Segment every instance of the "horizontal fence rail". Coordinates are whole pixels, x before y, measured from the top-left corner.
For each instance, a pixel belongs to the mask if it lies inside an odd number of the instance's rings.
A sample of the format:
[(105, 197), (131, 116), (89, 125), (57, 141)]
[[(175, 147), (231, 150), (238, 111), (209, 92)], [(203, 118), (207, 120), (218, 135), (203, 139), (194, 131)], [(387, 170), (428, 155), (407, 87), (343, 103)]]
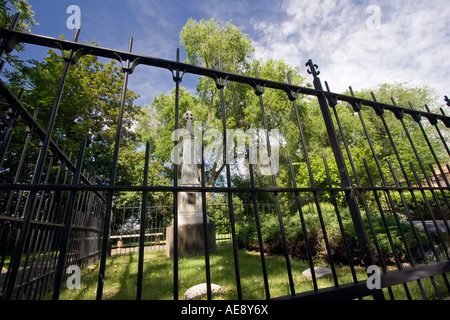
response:
[[(430, 292), (438, 300), (450, 296), (449, 274), (450, 270), (450, 210), (449, 159), (435, 149), (444, 150), (450, 156), (447, 140), (449, 135), (450, 119), (441, 108), (440, 114), (410, 106), (406, 108), (397, 105), (393, 98), (391, 104), (379, 102), (373, 93), (372, 100), (357, 98), (350, 87), (350, 95), (338, 94), (322, 87), (318, 67), (310, 60), (306, 63), (307, 71), (313, 78), (313, 87), (292, 85), (289, 74), (285, 83), (261, 79), (256, 69), (254, 77), (235, 74), (217, 70), (180, 63), (178, 51), (176, 62), (132, 53), (132, 39), (127, 52), (78, 43), (79, 29), (72, 42), (17, 31), (10, 29), (0, 28), (2, 54), (12, 52), (18, 44), (29, 44), (61, 50), (65, 63), (47, 127), (43, 128), (36, 120), (38, 111), (33, 115), (4, 81), (0, 80), (0, 92), (3, 124), (0, 151), (0, 172), (6, 177), (0, 184), (0, 299), (58, 299), (65, 288), (68, 268), (75, 266), (82, 269), (95, 263), (97, 275), (96, 299), (105, 299), (105, 286), (109, 282), (108, 263), (111, 255), (137, 250), (139, 257), (136, 284), (136, 299), (145, 298), (144, 277), (147, 270), (144, 251), (167, 244), (166, 228), (173, 225), (173, 247), (178, 248), (179, 192), (200, 192), (202, 199), (204, 250), (204, 273), (198, 280), (206, 283), (206, 298), (212, 299), (214, 248), (208, 244), (207, 218), (214, 222), (217, 243), (227, 242), (232, 258), (230, 269), (234, 276), (233, 298), (248, 299), (248, 272), (242, 262), (242, 249), (250, 250), (260, 258), (251, 269), (257, 270), (262, 299), (403, 299), (416, 299), (415, 290), (420, 298), (428, 299)], [(249, 185), (235, 186), (232, 181), (232, 167), (226, 162), (222, 186), (205, 186), (205, 161), (200, 164), (200, 186), (180, 185), (180, 165), (174, 164), (172, 185), (149, 185), (150, 145), (146, 145), (144, 173), (142, 185), (117, 185), (116, 180), (128, 80), (138, 65), (170, 70), (175, 89), (173, 113), (176, 129), (180, 129), (180, 85), (185, 74), (207, 77), (214, 81), (219, 94), (222, 119), (224, 150), (230, 142), (227, 137), (227, 84), (235, 82), (249, 85), (257, 97), (262, 119), (261, 127), (268, 131), (267, 107), (264, 99), (266, 90), (284, 91), (298, 129), (299, 146), (305, 162), (307, 186), (301, 184), (292, 156), (283, 154), (283, 170), (291, 185), (281, 185), (272, 164), (269, 184), (261, 185), (256, 178), (255, 164), (247, 164)], [(54, 125), (66, 79), (72, 68), (84, 54), (113, 59), (121, 64), (124, 77), (109, 181), (99, 185), (84, 171), (86, 139), (82, 140), (74, 164), (54, 138)], [(314, 155), (308, 148), (299, 101), (311, 97), (316, 100), (332, 155), (323, 157), (324, 183), (318, 184), (311, 160)], [(351, 134), (342, 123), (343, 112), (349, 109), (353, 112), (355, 125), (361, 127), (369, 152), (363, 157), (354, 155), (350, 143)], [(393, 150), (393, 158), (381, 161), (365, 122), (370, 117), (377, 119), (388, 146)], [(182, 287), (181, 257), (176, 249), (171, 260), (172, 299), (179, 300)], [(406, 164), (398, 149), (390, 119), (396, 119), (414, 160)], [(269, 260), (272, 254), (283, 257), (283, 294), (278, 293)], [(128, 208), (115, 206), (115, 195), (129, 192), (140, 192), (140, 204)], [(168, 206), (148, 206), (149, 196), (158, 191), (172, 203)], [(416, 142), (419, 132), (434, 163), (424, 163)], [(330, 285), (324, 285), (317, 270), (319, 258), (330, 270)], [(298, 283), (304, 280), (298, 261), (302, 261), (310, 269), (310, 289), (305, 289)], [(371, 288), (367, 277), (374, 266), (379, 270), (379, 281)], [(339, 185), (333, 181), (330, 166), (337, 166)], [(267, 135), (265, 147), (270, 157), (274, 147)], [(236, 203), (236, 195), (246, 194), (249, 203)], [(342, 276), (342, 264), (348, 266), (347, 277)], [(259, 200), (263, 194), (268, 203)], [(26, 132), (16, 132), (24, 126)]]

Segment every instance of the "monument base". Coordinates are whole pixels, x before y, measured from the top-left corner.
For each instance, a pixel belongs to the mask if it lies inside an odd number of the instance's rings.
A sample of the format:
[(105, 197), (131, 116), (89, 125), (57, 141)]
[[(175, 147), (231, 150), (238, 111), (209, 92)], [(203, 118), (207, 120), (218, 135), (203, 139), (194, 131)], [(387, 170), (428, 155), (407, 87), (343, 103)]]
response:
[[(193, 255), (205, 254), (204, 229), (202, 224), (189, 224), (187, 225), (182, 225), (178, 226), (178, 257)], [(215, 252), (216, 245), (215, 232), (215, 226), (212, 222), (207, 224), (208, 244), (208, 248), (210, 254)], [(166, 256), (173, 257), (173, 252), (174, 246), (173, 242), (174, 238), (173, 232), (174, 228), (171, 226), (166, 228)]]

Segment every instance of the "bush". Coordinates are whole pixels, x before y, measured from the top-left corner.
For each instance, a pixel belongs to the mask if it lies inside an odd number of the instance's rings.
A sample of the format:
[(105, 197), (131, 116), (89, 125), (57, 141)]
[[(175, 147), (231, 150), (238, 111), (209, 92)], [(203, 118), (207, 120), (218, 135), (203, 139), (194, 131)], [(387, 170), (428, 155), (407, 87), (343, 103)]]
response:
[[(334, 206), (328, 203), (321, 203), (320, 208), (330, 249), (334, 262), (345, 263), (349, 262), (346, 248), (344, 244), (344, 239)], [(325, 238), (317, 210), (313, 212), (308, 205), (302, 208), (309, 243), (314, 259), (326, 259), (328, 252), (325, 243)], [(289, 253), (292, 257), (303, 260), (307, 259), (307, 251), (298, 211), (297, 214), (283, 216), (284, 229)], [(279, 222), (276, 214), (261, 216), (261, 230), (264, 252), (274, 254), (283, 254), (283, 246)], [(379, 247), (386, 262), (394, 262), (393, 250), (382, 219), (378, 212), (374, 212), (370, 217)], [(339, 213), (345, 236), (354, 263), (361, 263), (361, 256), (356, 235), (348, 208), (340, 208)], [(239, 247), (250, 250), (259, 250), (257, 231), (255, 222), (241, 227), (237, 237)], [(394, 247), (402, 261), (405, 261), (406, 253), (400, 232), (394, 216), (388, 215), (385, 219)], [(367, 216), (361, 209), (362, 218), (374, 257), (378, 261), (379, 257)], [(417, 243), (410, 224), (401, 224), (402, 230), (411, 249), (417, 248)]]
[[(398, 214), (406, 215), (406, 206), (407, 206), (411, 215), (413, 220), (420, 220), (420, 212), (425, 219), (431, 219), (430, 210), (436, 219), (442, 219), (442, 213), (444, 213), (448, 220), (450, 217), (448, 205), (442, 192), (434, 192), (434, 198), (431, 190), (424, 190), (425, 198), (424, 197), (420, 191), (413, 191), (414, 197), (413, 197), (411, 192), (402, 192), (404, 201), (402, 199), (399, 192), (391, 193), (391, 198), (395, 209)], [(444, 190), (445, 196), (447, 200), (450, 199), (450, 191)], [(435, 199), (439, 202), (439, 207), (435, 200)], [(426, 198), (428, 202), (428, 206), (425, 199)]]

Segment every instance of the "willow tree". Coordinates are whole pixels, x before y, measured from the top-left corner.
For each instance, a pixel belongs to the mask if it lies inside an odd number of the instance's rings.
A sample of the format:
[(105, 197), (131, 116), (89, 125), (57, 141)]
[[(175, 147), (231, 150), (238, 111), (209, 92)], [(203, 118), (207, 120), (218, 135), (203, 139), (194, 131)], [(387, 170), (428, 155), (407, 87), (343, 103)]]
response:
[[(230, 22), (218, 22), (214, 19), (197, 21), (190, 19), (183, 28), (180, 34), (180, 42), (186, 51), (187, 57), (186, 63), (227, 72), (255, 77), (257, 69), (261, 78), (283, 82), (287, 81), (287, 73), (291, 74), (292, 81), (297, 84), (303, 83), (304, 79), (299, 74), (299, 70), (290, 66), (281, 60), (272, 60), (264, 61), (254, 59), (252, 42), (248, 35)], [(179, 96), (180, 118), (187, 109), (191, 109), (194, 113), (203, 134), (212, 129), (223, 133), (222, 102), (219, 89), (213, 79), (206, 77), (200, 77), (194, 94), (182, 89)], [(264, 129), (259, 101), (252, 88), (246, 84), (225, 81), (224, 96), (224, 103), (226, 119), (226, 130), (234, 130), (239, 136), (241, 130)], [(175, 91), (167, 95), (161, 94), (155, 97), (151, 105), (147, 108), (149, 112), (145, 119), (146, 125), (141, 125), (142, 128), (154, 126), (152, 135), (143, 130), (143, 136), (153, 135), (155, 149), (154, 154), (164, 163), (168, 163), (168, 171), (172, 170), (169, 159), (173, 143), (167, 143), (175, 127), (174, 117)], [(279, 129), (282, 135), (293, 137), (292, 132), (294, 113), (285, 93), (267, 89), (264, 96), (269, 123), (267, 130)], [(225, 161), (215, 161), (222, 156), (218, 154), (218, 158), (206, 159), (206, 184), (212, 186), (223, 182)], [(242, 163), (232, 165), (232, 175), (242, 175)], [(203, 136), (205, 148), (215, 140)], [(239, 183), (246, 178), (242, 176), (234, 182)], [(289, 143), (283, 146), (292, 149), (294, 145)], [(298, 141), (298, 137), (294, 137), (294, 141)], [(287, 141), (292, 139), (281, 139)]]

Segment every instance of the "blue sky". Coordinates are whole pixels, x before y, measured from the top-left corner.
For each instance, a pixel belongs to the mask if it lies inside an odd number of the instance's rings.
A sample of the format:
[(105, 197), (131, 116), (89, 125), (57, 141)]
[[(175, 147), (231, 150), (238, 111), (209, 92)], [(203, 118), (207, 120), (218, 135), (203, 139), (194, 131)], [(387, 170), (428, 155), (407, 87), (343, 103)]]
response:
[[(450, 35), (447, 21), (450, 16), (450, 0), (411, 1), (401, 0), (392, 1), (362, 0), (317, 0), (313, 1), (295, 0), (260, 0), (256, 1), (230, 0), (157, 1), (147, 0), (28, 0), (35, 12), (35, 20), (40, 24), (32, 29), (34, 33), (54, 37), (64, 34), (68, 39), (73, 39), (74, 31), (67, 28), (66, 22), (70, 15), (65, 11), (69, 5), (78, 5), (81, 10), (81, 35), (79, 41), (84, 42), (96, 41), (100, 46), (120, 50), (127, 50), (129, 37), (134, 37), (133, 52), (165, 59), (174, 59), (179, 43), (179, 34), (189, 17), (197, 20), (214, 18), (220, 21), (231, 21), (252, 39), (256, 58), (272, 58), (283, 59), (293, 66), (300, 66), (301, 73), (310, 80), (304, 64), (310, 58), (319, 66), (322, 81), (327, 80), (333, 92), (343, 92), (350, 85), (356, 90), (373, 87), (384, 82), (409, 82), (415, 85), (429, 85), (437, 91), (440, 99), (450, 92), (448, 88), (450, 65)], [(174, 86), (168, 71), (140, 66), (130, 78), (130, 89), (140, 94), (139, 105), (150, 104), (154, 94), (161, 92), (168, 93)], [(29, 47), (23, 56), (42, 55), (46, 52)], [(191, 76), (184, 83), (188, 90), (195, 90), (196, 79)], [(181, 60), (186, 58), (181, 47)]]

